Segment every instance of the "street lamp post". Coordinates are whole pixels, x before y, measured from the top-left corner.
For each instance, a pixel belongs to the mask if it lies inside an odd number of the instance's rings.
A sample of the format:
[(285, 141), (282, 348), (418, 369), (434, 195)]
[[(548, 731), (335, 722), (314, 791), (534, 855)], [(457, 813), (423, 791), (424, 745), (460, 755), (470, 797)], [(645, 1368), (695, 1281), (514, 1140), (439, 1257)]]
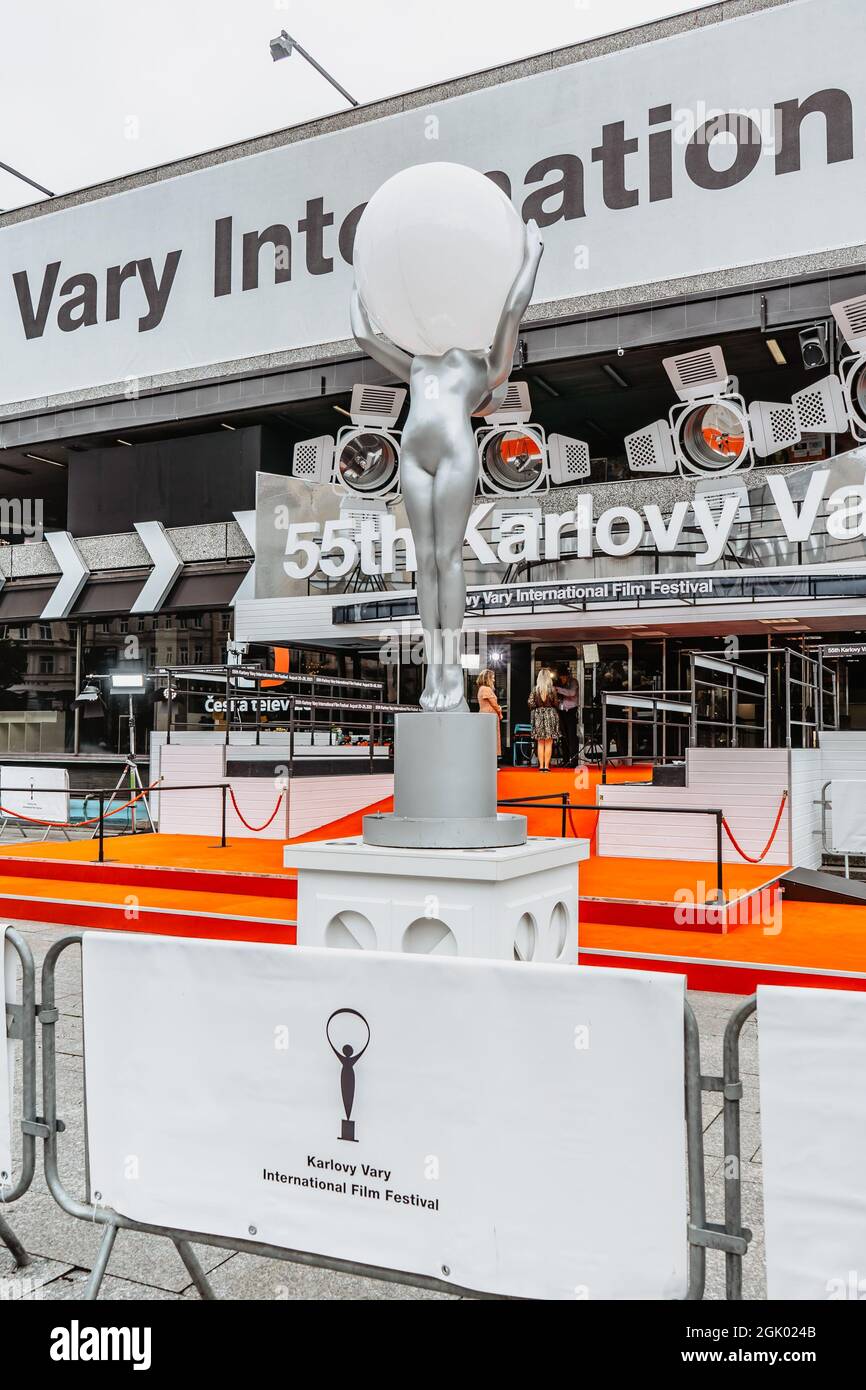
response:
[(275, 62), (290, 56), (295, 50), (330, 83), (353, 107), (360, 105), (333, 76), (295, 39), (283, 29), (279, 36), (271, 40), (269, 45), (272, 58)]

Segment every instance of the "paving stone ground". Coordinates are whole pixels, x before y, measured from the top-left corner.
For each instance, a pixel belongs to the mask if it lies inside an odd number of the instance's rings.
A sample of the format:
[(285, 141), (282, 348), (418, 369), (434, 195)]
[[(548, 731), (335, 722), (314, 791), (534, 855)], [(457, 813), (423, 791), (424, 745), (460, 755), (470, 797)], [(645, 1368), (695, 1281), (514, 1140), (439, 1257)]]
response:
[[(37, 1174), (27, 1195), (2, 1211), (33, 1259), (31, 1265), (17, 1272), (6, 1247), (0, 1243), (0, 1298), (79, 1300), (99, 1244), (100, 1229), (65, 1214), (48, 1193), (37, 1154)], [(200, 1246), (195, 1251), (219, 1298), (241, 1300), (441, 1299), (447, 1295)], [(58, 968), (58, 1112), (67, 1127), (59, 1139), (61, 1175), (71, 1192), (83, 1194), (84, 1151), (81, 990), (76, 953), (70, 950)], [(121, 1230), (99, 1295), (102, 1300), (173, 1300), (199, 1297), (177, 1253), (169, 1240)], [(762, 1196), (757, 1079), (757, 1027), (753, 1016), (742, 1029), (741, 1058), (744, 1092), (741, 1126), (743, 1139), (743, 1221), (755, 1237), (744, 1263), (744, 1298), (765, 1299)], [(725, 1023), (740, 999), (734, 996), (690, 992), (689, 998), (698, 1019), (702, 1044), (702, 1072), (718, 1074), (721, 1064), (721, 1044)], [(709, 1095), (703, 1099), (707, 1183), (708, 1219), (723, 1220), (723, 1147), (720, 1097)], [(68, 927), (13, 923), (28, 940), (39, 968), (50, 943), (67, 933)], [(724, 1298), (724, 1256), (711, 1250), (707, 1255), (706, 1298)]]

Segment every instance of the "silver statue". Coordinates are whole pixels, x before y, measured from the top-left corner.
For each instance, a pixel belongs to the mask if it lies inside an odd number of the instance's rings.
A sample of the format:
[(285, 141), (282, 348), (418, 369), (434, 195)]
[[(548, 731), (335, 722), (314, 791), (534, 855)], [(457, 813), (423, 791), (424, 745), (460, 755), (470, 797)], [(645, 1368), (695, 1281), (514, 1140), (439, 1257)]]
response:
[(526, 226), (524, 260), (507, 296), (492, 345), (488, 351), (450, 350), (439, 356), (418, 355), (414, 357), (374, 330), (356, 284), (353, 293), (351, 311), (352, 330), (361, 349), (410, 386), (410, 407), (400, 446), (402, 489), (416, 553), (416, 587), (428, 672), (420, 703), (428, 711), (467, 710), (459, 644), (465, 612), (464, 538), (475, 495), (479, 462), (471, 417), (490, 411), (495, 391), (509, 378), (520, 324), (532, 295), (543, 246), (535, 221)]

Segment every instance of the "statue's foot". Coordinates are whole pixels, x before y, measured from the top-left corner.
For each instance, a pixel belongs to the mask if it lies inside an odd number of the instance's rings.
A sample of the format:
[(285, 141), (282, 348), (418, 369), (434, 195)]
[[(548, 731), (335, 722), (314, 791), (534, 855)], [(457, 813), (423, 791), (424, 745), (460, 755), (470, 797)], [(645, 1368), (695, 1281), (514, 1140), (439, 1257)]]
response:
[(436, 708), (444, 712), (457, 710), (468, 711), (468, 706), (464, 693), (464, 674), (461, 665), (447, 665), (443, 668), (441, 686), (441, 693)]
[(432, 711), (438, 708), (442, 692), (441, 669), (431, 665), (428, 670), (425, 686), (419, 701), (420, 707), (424, 710)]

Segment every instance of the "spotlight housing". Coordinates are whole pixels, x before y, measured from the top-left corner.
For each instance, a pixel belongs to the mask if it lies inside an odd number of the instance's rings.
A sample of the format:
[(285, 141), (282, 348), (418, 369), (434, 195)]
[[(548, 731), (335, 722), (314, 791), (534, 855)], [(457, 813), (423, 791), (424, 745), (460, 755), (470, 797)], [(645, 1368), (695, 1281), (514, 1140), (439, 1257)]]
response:
[(728, 375), (722, 347), (715, 345), (663, 359), (663, 365), (681, 403), (671, 407), (667, 421), (661, 419), (626, 437), (625, 446), (630, 471), (637, 473), (675, 473), (716, 477), (752, 468), (755, 456), (765, 457), (800, 441), (801, 433), (794, 409), (788, 403), (754, 402), (749, 408), (739, 392), (737, 378)]
[(403, 388), (356, 384), (352, 391), (349, 415), (352, 423), (339, 431), (336, 438), (326, 435), (298, 442), (293, 448), (292, 475), (310, 484), (333, 483), (343, 492), (366, 498), (384, 498), (395, 503), (400, 497), (399, 468), (401, 433), (394, 428), (408, 392)]
[(590, 476), (589, 447), (582, 441), (558, 434), (547, 437), (541, 425), (530, 424), (531, 402), (528, 383), (522, 382), (509, 383), (507, 392), (497, 406), (486, 414), (486, 424), (476, 430), (479, 459), (479, 490), (482, 495), (507, 496), (523, 495), (549, 490), (551, 484), (557, 486), (580, 481)]
[(511, 383), (499, 405), (486, 416), (487, 423), (475, 430), (479, 459), (479, 490), (484, 495), (504, 496), (530, 493), (549, 488), (546, 436), (542, 426), (528, 424), (531, 413), (529, 388), (526, 382)]
[(840, 369), (844, 396), (852, 434), (858, 442), (866, 442), (866, 294), (832, 305), (832, 311), (844, 339), (850, 350), (841, 358)]
[(830, 306), (846, 345), (846, 350), (840, 360), (838, 374), (831, 373), (793, 395), (792, 400), (802, 432), (838, 434), (850, 432), (858, 443), (866, 442), (866, 295), (860, 295)]

